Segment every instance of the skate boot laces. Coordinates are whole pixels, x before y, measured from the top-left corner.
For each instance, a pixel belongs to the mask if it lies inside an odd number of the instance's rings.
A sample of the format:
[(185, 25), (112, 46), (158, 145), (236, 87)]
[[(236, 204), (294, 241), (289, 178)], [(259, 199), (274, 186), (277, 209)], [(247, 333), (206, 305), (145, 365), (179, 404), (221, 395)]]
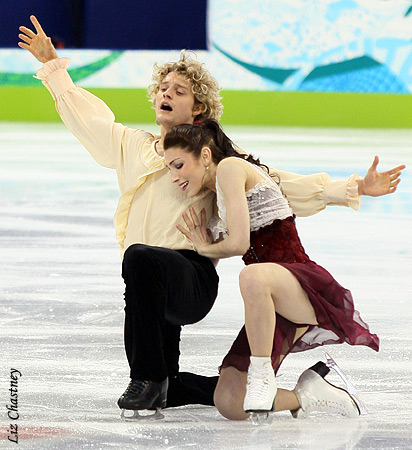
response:
[(124, 393), (123, 396), (127, 396), (131, 394), (133, 396), (139, 395), (150, 385), (150, 381), (138, 380), (131, 380)]
[(247, 379), (247, 388), (248, 392), (247, 395), (250, 400), (256, 399), (260, 399), (266, 397), (270, 386), (271, 379), (269, 370), (266, 368), (252, 368), (248, 374)]
[(246, 392), (243, 405), (245, 412), (265, 412), (267, 413), (273, 410), (274, 400), (277, 392), (276, 381), (273, 369), (270, 362), (260, 367), (256, 367), (252, 363), (249, 367), (247, 379)]

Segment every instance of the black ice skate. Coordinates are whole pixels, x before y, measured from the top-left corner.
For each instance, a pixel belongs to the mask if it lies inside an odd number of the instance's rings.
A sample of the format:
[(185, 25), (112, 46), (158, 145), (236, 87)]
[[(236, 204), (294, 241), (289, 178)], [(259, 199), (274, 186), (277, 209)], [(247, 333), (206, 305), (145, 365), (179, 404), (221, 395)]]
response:
[[(127, 388), (118, 401), (118, 405), (122, 410), (121, 416), (122, 420), (129, 421), (143, 419), (161, 419), (165, 417), (159, 411), (166, 406), (168, 383), (168, 379), (167, 378), (161, 382), (155, 382), (144, 380), (132, 379)], [(138, 413), (142, 410), (157, 410), (153, 414), (144, 416)], [(125, 410), (132, 410), (134, 414), (129, 416), (125, 414)]]
[[(299, 379), (294, 391), (301, 405), (299, 409), (292, 411), (292, 415), (296, 418), (302, 418), (307, 414), (313, 412), (322, 412), (333, 413), (350, 418), (356, 417), (368, 413), (363, 403), (360, 399), (355, 389), (342, 370), (331, 357), (329, 354), (325, 353), (327, 362), (326, 364), (320, 361), (309, 369), (303, 372)], [(341, 388), (332, 384), (325, 380), (325, 376), (329, 373), (330, 369), (333, 369), (345, 383), (346, 389)]]

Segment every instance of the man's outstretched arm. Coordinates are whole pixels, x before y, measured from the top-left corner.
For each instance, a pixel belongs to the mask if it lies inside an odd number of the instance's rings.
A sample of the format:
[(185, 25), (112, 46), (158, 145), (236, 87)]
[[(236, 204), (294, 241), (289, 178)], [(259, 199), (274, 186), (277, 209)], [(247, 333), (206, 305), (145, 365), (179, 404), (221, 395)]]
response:
[(271, 168), (271, 174), (279, 177), (282, 189), (287, 198), (292, 209), (297, 216), (308, 216), (316, 214), (330, 205), (345, 206), (357, 210), (360, 208), (361, 200), (361, 196), (365, 195), (377, 197), (393, 193), (395, 192), (401, 180), (400, 176), (406, 165), (400, 165), (390, 170), (382, 172), (377, 172), (377, 167), (380, 159), (375, 155), (374, 161), (363, 179), (356, 174), (351, 175), (349, 178), (341, 180), (334, 180), (326, 173), (319, 173), (307, 175), (300, 175)]

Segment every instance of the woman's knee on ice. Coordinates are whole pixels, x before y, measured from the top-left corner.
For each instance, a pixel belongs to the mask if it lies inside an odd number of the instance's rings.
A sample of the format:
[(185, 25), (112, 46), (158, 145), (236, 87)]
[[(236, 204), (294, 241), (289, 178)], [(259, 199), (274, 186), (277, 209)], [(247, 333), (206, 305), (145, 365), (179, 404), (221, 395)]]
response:
[(224, 417), (230, 420), (243, 420), (248, 417), (243, 408), (243, 403), (246, 390), (246, 373), (240, 372), (231, 366), (227, 368), (223, 369), (217, 386), (214, 395), (214, 403), (220, 414)]
[(220, 389), (216, 388), (214, 395), (214, 402), (217, 409), (222, 416), (230, 420), (244, 420), (247, 416), (243, 409), (243, 399), (236, 395), (229, 389)]

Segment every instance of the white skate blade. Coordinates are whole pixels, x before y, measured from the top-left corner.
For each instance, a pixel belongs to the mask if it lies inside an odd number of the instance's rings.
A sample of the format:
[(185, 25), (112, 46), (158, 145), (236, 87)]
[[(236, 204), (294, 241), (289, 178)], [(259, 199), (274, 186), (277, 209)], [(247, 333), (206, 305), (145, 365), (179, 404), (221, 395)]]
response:
[(349, 380), (343, 371), (328, 353), (325, 352), (326, 362), (327, 367), (334, 370), (340, 377), (345, 384), (346, 385), (346, 389), (349, 394), (359, 410), (360, 415), (366, 415), (368, 412), (366, 407), (360, 398), (355, 388)]
[[(150, 414), (143, 414), (137, 410), (127, 410), (123, 409), (121, 413), (121, 420), (129, 422), (135, 421), (148, 420), (157, 420), (164, 419), (164, 415), (160, 412), (160, 408), (157, 408), (155, 412)], [(127, 412), (133, 413), (131, 415), (127, 414)], [(142, 410), (145, 411), (147, 410)]]

